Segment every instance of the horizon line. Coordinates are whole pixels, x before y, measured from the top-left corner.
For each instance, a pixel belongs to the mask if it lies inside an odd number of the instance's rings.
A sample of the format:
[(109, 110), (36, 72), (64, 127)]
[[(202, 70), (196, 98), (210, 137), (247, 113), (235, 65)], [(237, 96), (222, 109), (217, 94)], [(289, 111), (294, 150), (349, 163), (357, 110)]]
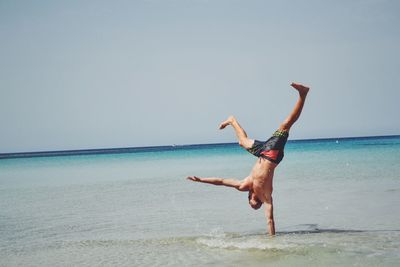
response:
[[(25, 158), (44, 157), (67, 156), (83, 155), (104, 154), (117, 154), (130, 153), (149, 152), (162, 149), (161, 150), (165, 151), (183, 149), (190, 149), (201, 148), (207, 146), (221, 146), (235, 144), (238, 142), (224, 142), (222, 143), (208, 143), (186, 144), (180, 144), (149, 146), (127, 147), (103, 148), (76, 149), (56, 150), (36, 151), (16, 152), (0, 153), (0, 160), (5, 159)], [(379, 135), (375, 136), (367, 136), (345, 137), (314, 138), (288, 140), (288, 143), (293, 142), (327, 141), (330, 140), (341, 140), (362, 139), (387, 138), (400, 137), (400, 135)]]

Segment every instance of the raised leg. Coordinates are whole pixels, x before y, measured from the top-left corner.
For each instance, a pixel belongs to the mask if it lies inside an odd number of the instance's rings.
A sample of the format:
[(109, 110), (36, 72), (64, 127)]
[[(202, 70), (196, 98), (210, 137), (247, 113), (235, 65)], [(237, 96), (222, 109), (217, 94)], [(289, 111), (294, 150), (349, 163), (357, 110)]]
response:
[(249, 139), (244, 129), (239, 124), (234, 116), (230, 116), (229, 118), (220, 124), (219, 129), (224, 129), (226, 126), (231, 125), (234, 129), (239, 142), (239, 145), (246, 149), (247, 149), (251, 148), (254, 142), (254, 140), (253, 139)]
[(299, 118), (303, 108), (308, 91), (309, 91), (309, 87), (296, 83), (292, 83), (291, 86), (298, 91), (299, 95), (299, 97), (292, 112), (290, 114), (281, 125), (280, 124), (279, 130), (284, 131), (289, 131), (292, 126), (298, 119)]

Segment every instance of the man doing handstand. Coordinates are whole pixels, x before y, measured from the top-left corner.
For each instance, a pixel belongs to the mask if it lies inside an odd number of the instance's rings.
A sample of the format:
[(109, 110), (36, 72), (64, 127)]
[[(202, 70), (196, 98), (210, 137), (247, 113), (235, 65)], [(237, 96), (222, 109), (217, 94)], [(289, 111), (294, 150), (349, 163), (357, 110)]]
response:
[(259, 209), (264, 202), (265, 206), (265, 214), (268, 225), (268, 231), (270, 235), (275, 235), (275, 226), (273, 212), (273, 201), (272, 196), (274, 171), (283, 158), (284, 154), (284, 147), (288, 138), (290, 129), (300, 116), (309, 88), (309, 87), (296, 83), (290, 85), (299, 92), (299, 97), (292, 112), (279, 127), (274, 133), (271, 138), (263, 142), (257, 140), (249, 139), (244, 129), (240, 126), (235, 117), (231, 116), (226, 120), (220, 124), (219, 129), (223, 129), (230, 124), (235, 131), (237, 137), (239, 141), (239, 145), (258, 158), (249, 176), (242, 180), (218, 178), (213, 177), (207, 178), (202, 178), (195, 176), (190, 176), (186, 178), (192, 181), (226, 186), (235, 188), (240, 191), (249, 191), (248, 197), (250, 206), (254, 209)]

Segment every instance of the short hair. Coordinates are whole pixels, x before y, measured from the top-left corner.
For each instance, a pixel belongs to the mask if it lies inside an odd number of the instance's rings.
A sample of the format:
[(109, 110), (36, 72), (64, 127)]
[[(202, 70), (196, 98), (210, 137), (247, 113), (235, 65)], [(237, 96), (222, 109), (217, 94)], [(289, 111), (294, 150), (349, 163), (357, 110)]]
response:
[[(256, 196), (255, 199), (257, 203), (255, 206), (254, 204), (254, 206), (250, 204), (252, 208), (256, 210), (260, 208), (262, 205), (262, 203)], [(249, 190), (248, 197), (249, 204), (252, 197), (252, 195), (255, 193), (251, 190)]]

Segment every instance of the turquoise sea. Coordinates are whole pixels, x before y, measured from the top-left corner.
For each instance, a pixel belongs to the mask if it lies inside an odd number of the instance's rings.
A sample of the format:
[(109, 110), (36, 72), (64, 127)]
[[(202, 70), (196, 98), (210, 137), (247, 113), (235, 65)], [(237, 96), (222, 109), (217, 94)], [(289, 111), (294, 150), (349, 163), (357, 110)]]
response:
[(290, 141), (285, 148), (285, 157), (274, 175), (274, 198), (277, 236), (267, 237), (263, 210), (254, 211), (247, 204), (247, 194), (227, 188), (190, 182), (184, 178), (189, 175), (245, 178), (257, 159), (235, 144), (180, 146), (131, 150), (126, 153), (92, 154), (44, 157), (4, 158), (0, 160), (0, 266), (400, 266), (400, 136)]

